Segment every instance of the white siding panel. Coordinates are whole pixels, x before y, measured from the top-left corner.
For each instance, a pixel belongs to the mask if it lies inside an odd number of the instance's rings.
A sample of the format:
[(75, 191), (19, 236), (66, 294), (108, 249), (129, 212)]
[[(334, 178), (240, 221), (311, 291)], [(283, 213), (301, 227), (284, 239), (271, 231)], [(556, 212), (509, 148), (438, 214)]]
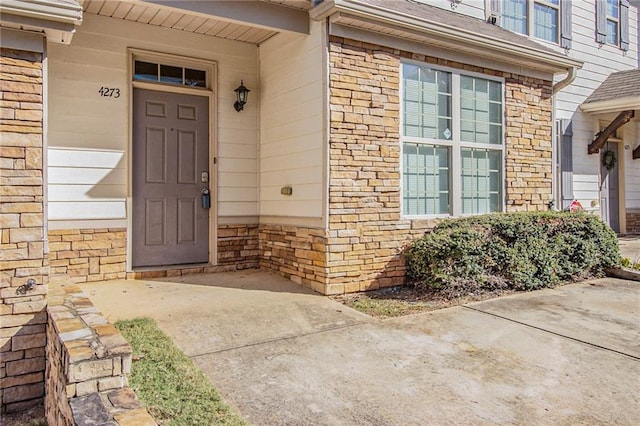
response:
[[(130, 93), (127, 49), (133, 48), (216, 61), (217, 66), (216, 108), (211, 115), (218, 121), (214, 134), (217, 138), (218, 151), (211, 154), (218, 157), (218, 213), (248, 216), (257, 214), (257, 193), (258, 103), (259, 99), (257, 49), (255, 45), (109, 18), (86, 13), (82, 25), (78, 28), (71, 45), (48, 44), (49, 86), (49, 190), (53, 197), (49, 210), (50, 220), (117, 219), (124, 218), (127, 175), (126, 154), (128, 147)], [(249, 101), (241, 113), (234, 111), (235, 89), (242, 79), (251, 90)], [(97, 92), (102, 86), (119, 88), (120, 98), (102, 98)], [(120, 200), (104, 202), (101, 194), (116, 194)], [(180, 20), (180, 16), (167, 16), (165, 18)]]
[[(323, 121), (323, 66), (322, 25), (313, 21), (309, 37), (281, 33), (259, 46), (262, 93), (261, 105), (260, 164), (260, 214), (270, 216), (323, 217), (323, 184), (324, 180)], [(279, 189), (288, 184), (294, 189), (291, 196), (282, 195)]]
[(126, 218), (126, 210), (124, 201), (111, 201), (73, 202), (65, 201), (67, 202), (49, 202), (48, 209), (50, 220), (85, 220), (108, 219), (122, 219)]
[(87, 202), (96, 201), (111, 201), (115, 199), (122, 201), (126, 196), (126, 187), (122, 185), (106, 184), (102, 183), (99, 185), (82, 185), (76, 184), (72, 185), (66, 184), (62, 185), (58, 184), (50, 184), (48, 188), (48, 202), (68, 201), (72, 202), (77, 201), (83, 201)]

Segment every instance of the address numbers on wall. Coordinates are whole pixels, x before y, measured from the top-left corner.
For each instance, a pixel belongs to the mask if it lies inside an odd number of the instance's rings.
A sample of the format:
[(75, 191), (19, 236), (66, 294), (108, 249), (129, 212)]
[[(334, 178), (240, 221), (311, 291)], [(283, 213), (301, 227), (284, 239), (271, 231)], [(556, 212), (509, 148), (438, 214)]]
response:
[(118, 88), (103, 87), (98, 90), (99, 95), (103, 97), (119, 98), (120, 96), (120, 89)]

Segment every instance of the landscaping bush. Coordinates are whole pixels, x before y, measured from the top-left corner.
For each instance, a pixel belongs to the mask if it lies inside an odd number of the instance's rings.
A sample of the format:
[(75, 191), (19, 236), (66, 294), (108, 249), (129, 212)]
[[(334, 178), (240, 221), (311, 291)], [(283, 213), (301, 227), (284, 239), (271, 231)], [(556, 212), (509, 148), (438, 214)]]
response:
[(545, 287), (550, 287), (562, 282), (602, 275), (605, 268), (620, 266), (621, 261), (616, 234), (603, 222), (595, 216), (583, 213), (549, 212), (511, 213), (468, 217), (443, 221), (429, 233), (412, 243), (405, 252), (408, 280), (419, 288), (452, 291), (461, 294), (482, 290), (506, 289), (529, 290)]

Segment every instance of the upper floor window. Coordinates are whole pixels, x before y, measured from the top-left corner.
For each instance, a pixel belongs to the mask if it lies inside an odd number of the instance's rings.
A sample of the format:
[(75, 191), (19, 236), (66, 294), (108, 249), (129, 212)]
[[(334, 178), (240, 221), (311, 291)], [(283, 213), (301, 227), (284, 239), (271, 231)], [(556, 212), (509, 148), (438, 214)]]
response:
[(618, 46), (623, 50), (629, 50), (629, 0), (596, 0), (596, 40), (598, 43)]
[(453, 215), (487, 213), (503, 210), (504, 178), (503, 81), (456, 70), (441, 69), (419, 64), (403, 63), (402, 68), (402, 199), (403, 213), (408, 216), (425, 215)]
[(571, 49), (572, 37), (572, 9), (571, 0), (491, 0), (488, 2), (489, 8), (489, 13), (499, 18), (500, 25), (506, 29), (522, 34), (532, 36), (536, 38), (558, 44), (567, 49)]
[(606, 13), (607, 39), (607, 43), (615, 45), (618, 45), (619, 23), (619, 0), (606, 0)]
[(560, 30), (560, 0), (503, 0), (502, 9), (502, 26), (512, 31), (527, 35), (532, 35), (537, 38), (551, 42), (558, 43)]

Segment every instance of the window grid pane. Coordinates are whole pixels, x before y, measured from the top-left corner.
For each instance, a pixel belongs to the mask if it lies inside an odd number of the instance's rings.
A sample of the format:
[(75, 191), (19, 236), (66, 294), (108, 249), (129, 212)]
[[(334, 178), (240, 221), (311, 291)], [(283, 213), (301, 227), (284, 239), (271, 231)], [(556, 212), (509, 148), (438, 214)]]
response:
[(541, 39), (553, 42), (557, 42), (558, 32), (558, 15), (559, 11), (553, 7), (536, 3), (534, 6), (534, 36)]
[(403, 147), (403, 175), (404, 185), (403, 196), (404, 214), (411, 215), (425, 215), (446, 214), (450, 213), (449, 172), (450, 157), (448, 148), (436, 145), (405, 143)]
[(502, 155), (501, 151), (481, 149), (464, 148), (461, 150), (462, 166), (462, 214), (483, 214), (502, 210)]
[(502, 23), (504, 28), (522, 34), (527, 34), (527, 0), (504, 0), (502, 14)]
[(614, 45), (618, 45), (618, 23), (614, 21), (610, 20), (607, 20), (607, 43), (610, 44)]
[(617, 19), (619, 18), (619, 0), (607, 0), (606, 5), (606, 13), (608, 17), (611, 17)]
[(468, 142), (502, 144), (502, 101), (501, 97), (502, 89), (501, 83), (480, 78), (465, 76), (461, 76), (460, 110), (461, 115), (460, 130), (461, 140)]
[(404, 88), (403, 99), (403, 119), (404, 135), (432, 139), (439, 139), (450, 140), (452, 133), (451, 94), (451, 73), (408, 64), (403, 64), (403, 84)]

